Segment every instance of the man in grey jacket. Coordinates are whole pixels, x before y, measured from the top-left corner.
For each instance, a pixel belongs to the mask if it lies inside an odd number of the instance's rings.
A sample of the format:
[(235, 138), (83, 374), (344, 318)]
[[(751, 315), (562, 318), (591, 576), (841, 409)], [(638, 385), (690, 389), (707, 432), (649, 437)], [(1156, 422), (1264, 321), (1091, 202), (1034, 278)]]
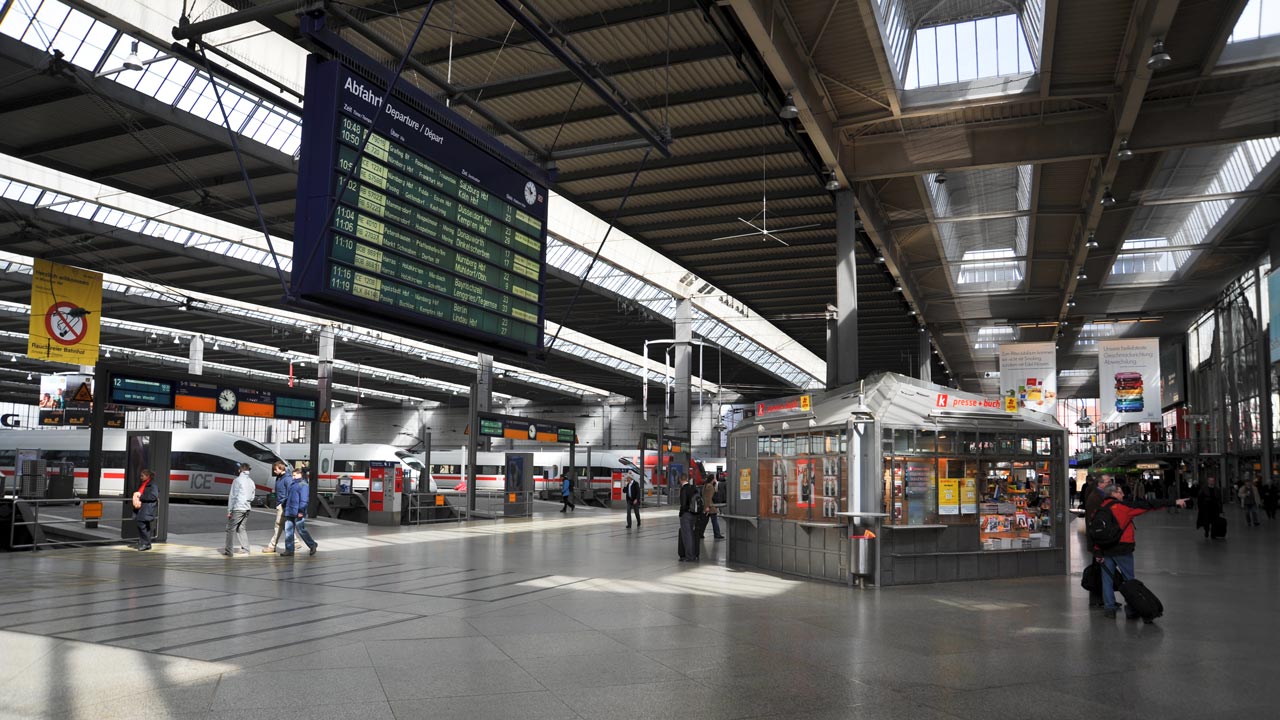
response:
[[(250, 475), (251, 466), (243, 462), (239, 467), (239, 475), (233, 480), (229, 495), (225, 547), (219, 552), (228, 558), (236, 553), (249, 554), (249, 541), (245, 525), (255, 493), (255, 485)], [(233, 547), (233, 535), (237, 543)]]

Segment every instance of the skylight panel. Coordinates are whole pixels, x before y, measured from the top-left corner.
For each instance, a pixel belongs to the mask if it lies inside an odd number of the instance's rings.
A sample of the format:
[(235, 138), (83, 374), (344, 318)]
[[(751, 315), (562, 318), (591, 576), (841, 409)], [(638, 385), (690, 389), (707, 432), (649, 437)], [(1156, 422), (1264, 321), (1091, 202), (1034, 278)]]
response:
[(1238, 19), (1228, 40), (1228, 44), (1234, 44), (1273, 36), (1280, 35), (1280, 0), (1249, 0)]
[(919, 28), (915, 32), (903, 84), (905, 91), (952, 84), (964, 80), (975, 80), (1036, 72), (1022, 27), (1016, 14), (1007, 14), (1002, 16)]

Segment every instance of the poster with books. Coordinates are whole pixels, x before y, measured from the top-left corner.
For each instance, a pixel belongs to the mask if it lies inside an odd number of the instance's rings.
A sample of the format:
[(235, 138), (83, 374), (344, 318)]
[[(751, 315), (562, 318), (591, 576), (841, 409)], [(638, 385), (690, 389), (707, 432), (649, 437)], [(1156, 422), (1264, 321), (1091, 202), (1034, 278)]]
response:
[(1098, 341), (1100, 412), (1102, 423), (1123, 424), (1141, 422), (1161, 422), (1162, 416), (1160, 377), (1159, 338), (1136, 338), (1130, 339)]

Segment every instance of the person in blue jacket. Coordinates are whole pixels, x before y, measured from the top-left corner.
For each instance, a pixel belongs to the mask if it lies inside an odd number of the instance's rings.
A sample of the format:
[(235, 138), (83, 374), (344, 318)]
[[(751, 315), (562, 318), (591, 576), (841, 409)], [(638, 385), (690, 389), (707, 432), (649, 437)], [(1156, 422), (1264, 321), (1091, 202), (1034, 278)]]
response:
[(301, 537), (303, 541), (309, 548), (311, 556), (316, 554), (319, 545), (312, 538), (307, 530), (305, 522), (309, 499), (309, 486), (305, 475), (301, 474), (294, 478), (289, 488), (284, 512), (285, 520), (284, 536), (285, 550), (280, 556), (294, 556), (295, 540), (295, 534)]
[(567, 510), (577, 510), (572, 500), (572, 487), (569, 473), (566, 469), (561, 475), (563, 507), (559, 512), (564, 512)]
[(278, 542), (285, 526), (285, 518), (284, 509), (288, 499), (290, 487), (293, 483), (293, 475), (289, 466), (284, 461), (277, 461), (273, 464), (272, 473), (276, 480), (273, 491), (276, 505), (276, 518), (271, 539), (263, 548), (262, 553), (276, 553)]

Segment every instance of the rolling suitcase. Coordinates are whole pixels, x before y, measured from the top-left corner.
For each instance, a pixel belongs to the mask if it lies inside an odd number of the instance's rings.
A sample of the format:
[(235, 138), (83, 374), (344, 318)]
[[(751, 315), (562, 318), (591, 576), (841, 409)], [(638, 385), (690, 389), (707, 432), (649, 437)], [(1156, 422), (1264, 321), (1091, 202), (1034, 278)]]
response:
[(1156, 595), (1143, 583), (1136, 579), (1126, 579), (1118, 570), (1114, 575), (1115, 588), (1124, 597), (1127, 610), (1131, 610), (1143, 619), (1144, 623), (1151, 623), (1154, 619), (1163, 615), (1163, 605)]
[(1219, 516), (1214, 518), (1211, 525), (1211, 538), (1225, 538), (1227, 533), (1227, 522), (1225, 516)]

